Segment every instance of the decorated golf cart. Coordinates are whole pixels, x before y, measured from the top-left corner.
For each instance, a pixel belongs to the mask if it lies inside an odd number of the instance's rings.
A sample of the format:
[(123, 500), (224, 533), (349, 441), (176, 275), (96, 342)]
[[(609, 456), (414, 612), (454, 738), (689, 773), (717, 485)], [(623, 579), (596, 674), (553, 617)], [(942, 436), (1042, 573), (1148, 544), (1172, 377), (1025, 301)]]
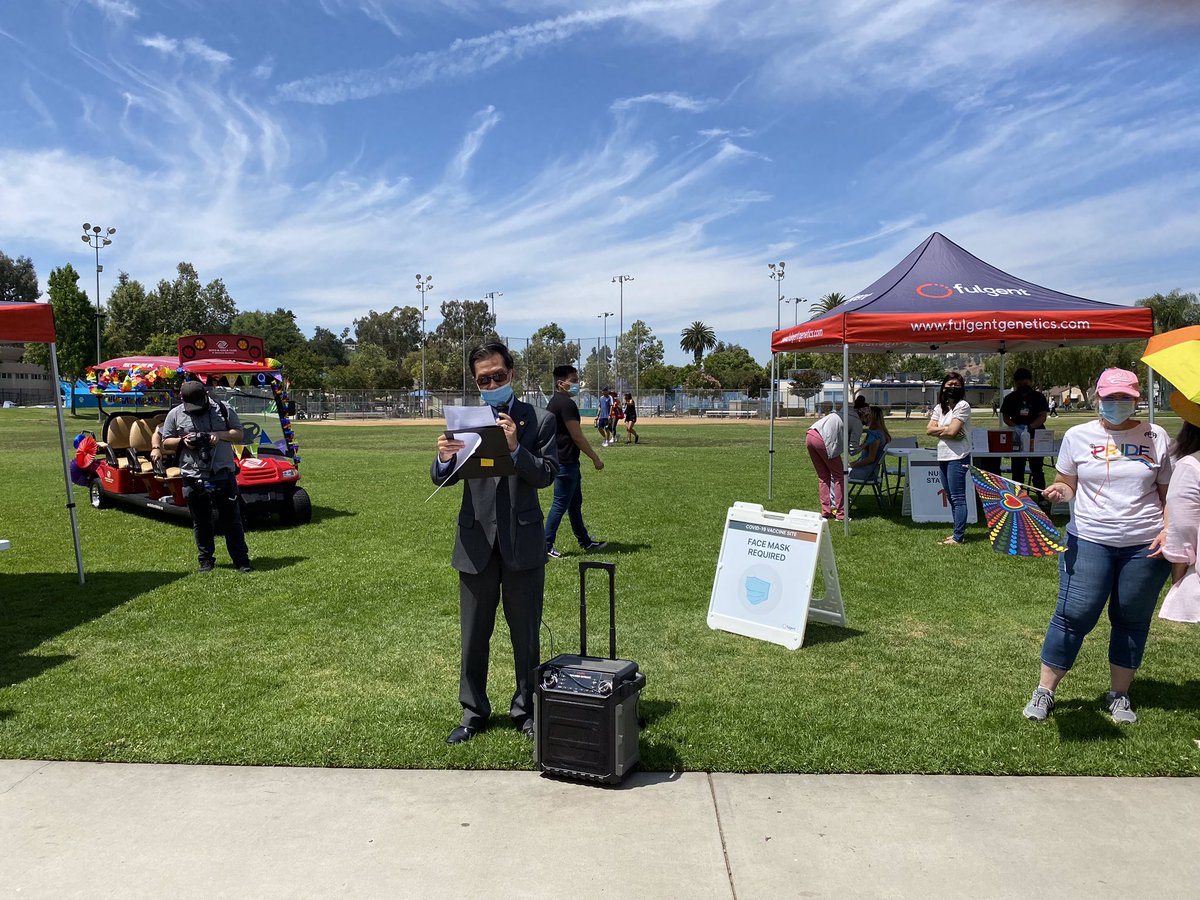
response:
[(164, 423), (168, 409), (180, 401), (179, 392), (184, 381), (197, 380), (207, 385), (210, 396), (226, 410), (235, 410), (242, 425), (242, 442), (234, 447), (242, 509), (247, 520), (276, 516), (286, 525), (307, 524), (311, 519), (311, 500), (300, 483), (299, 450), (291, 423), (292, 406), (279, 362), (265, 356), (260, 338), (238, 335), (194, 335), (178, 340), (178, 357), (144, 356), (111, 359), (92, 368), (86, 379), (103, 415), (100, 435), (83, 434), (76, 438), (76, 456), (73, 472), (78, 482), (87, 484), (92, 506), (99, 509), (118, 503), (186, 517), (191, 515), (184, 497), (182, 473), (173, 457), (151, 460), (153, 432)]

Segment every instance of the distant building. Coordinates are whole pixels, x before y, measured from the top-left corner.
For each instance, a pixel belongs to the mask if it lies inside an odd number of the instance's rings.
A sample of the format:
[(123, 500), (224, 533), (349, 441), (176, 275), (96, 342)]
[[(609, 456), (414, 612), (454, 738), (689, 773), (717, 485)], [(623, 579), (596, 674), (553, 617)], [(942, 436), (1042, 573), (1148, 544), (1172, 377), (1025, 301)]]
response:
[[(908, 407), (910, 411), (923, 411), (926, 405), (936, 402), (941, 380), (923, 380), (919, 378), (907, 378), (902, 375), (891, 375), (855, 386), (854, 396), (864, 396), (870, 404), (901, 413)], [(840, 378), (825, 381), (817, 395), (806, 398), (793, 395), (790, 380), (779, 381), (780, 406), (786, 410), (795, 410), (795, 414), (814, 414), (843, 404), (844, 385)], [(994, 385), (968, 382), (965, 387), (965, 398), (971, 406), (990, 409), (997, 392)]]
[(51, 377), (44, 368), (22, 362), (24, 343), (0, 343), (0, 404), (8, 400), (18, 405), (35, 405), (53, 402), (53, 386)]

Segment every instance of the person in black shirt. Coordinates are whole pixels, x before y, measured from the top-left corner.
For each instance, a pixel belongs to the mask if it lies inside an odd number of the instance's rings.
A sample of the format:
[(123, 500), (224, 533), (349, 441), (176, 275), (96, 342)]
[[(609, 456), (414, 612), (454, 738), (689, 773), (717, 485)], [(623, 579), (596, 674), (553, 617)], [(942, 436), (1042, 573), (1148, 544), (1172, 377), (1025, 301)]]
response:
[(607, 542), (594, 540), (590, 535), (583, 520), (580, 461), (581, 452), (589, 457), (597, 471), (603, 470), (604, 463), (582, 432), (578, 407), (573, 398), (579, 394), (579, 380), (576, 368), (569, 365), (560, 365), (553, 370), (555, 392), (546, 409), (555, 417), (560, 468), (554, 483), (554, 498), (545, 522), (545, 538), (547, 557), (560, 558), (563, 554), (554, 547), (555, 540), (563, 515), (567, 514), (576, 539), (585, 551), (602, 550), (607, 546)]
[[(1043, 427), (1049, 412), (1049, 405), (1044, 395), (1032, 387), (1032, 372), (1027, 368), (1018, 368), (1014, 373), (1014, 390), (1005, 397), (1000, 407), (1000, 412), (1003, 422), (1008, 426), (1030, 433), (1029, 448), (1033, 448), (1033, 436), (1036, 430)], [(1042, 457), (1029, 457), (1031, 482), (1034, 487), (1045, 488), (1045, 480)], [(1012, 457), (1012, 476), (1015, 481), (1024, 482), (1026, 457)]]

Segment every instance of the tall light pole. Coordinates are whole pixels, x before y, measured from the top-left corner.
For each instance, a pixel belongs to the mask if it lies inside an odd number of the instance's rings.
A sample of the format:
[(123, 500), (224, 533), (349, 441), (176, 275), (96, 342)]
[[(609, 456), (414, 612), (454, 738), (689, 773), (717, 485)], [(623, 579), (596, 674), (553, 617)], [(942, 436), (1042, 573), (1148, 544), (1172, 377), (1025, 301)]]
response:
[[(770, 393), (770, 412), (771, 426), (769, 434), (768, 481), (768, 499), (772, 499), (773, 477), (773, 461), (774, 447), (773, 443), (774, 429), (774, 420), (776, 416), (776, 401), (775, 396), (778, 388), (777, 369), (777, 356), (772, 348), (772, 377)], [(785, 276), (785, 261), (780, 261), (776, 263), (768, 263), (771, 278), (777, 283), (777, 332), (779, 329), (780, 321), (781, 283)]]
[(466, 341), (467, 330), (466, 329), (466, 307), (465, 302), (459, 301), (460, 303), (460, 310), (462, 317), (462, 401), (462, 405), (466, 406), (466, 378), (467, 364)]
[(112, 227), (105, 227), (84, 222), (82, 226), (83, 232), (81, 239), (95, 249), (96, 286), (96, 308), (95, 321), (96, 359), (97, 365), (103, 361), (101, 343), (101, 327), (102, 315), (100, 289), (100, 274), (103, 270), (99, 260), (99, 249), (106, 247), (112, 243), (111, 236), (116, 233), (116, 229)]
[[(615, 315), (611, 312), (604, 312), (596, 316), (603, 319), (603, 342), (604, 352), (607, 353), (607, 318)], [(607, 361), (605, 361), (605, 378), (607, 378)]]
[(421, 400), (422, 418), (426, 418), (428, 410), (427, 405), (426, 374), (426, 357), (425, 314), (428, 308), (424, 299), (425, 293), (433, 289), (432, 276), (427, 274), (423, 279), (419, 272), (416, 276), (416, 283), (415, 288), (421, 293), (421, 326), (422, 330), (421, 347), (422, 351), (421, 376)]
[[(780, 312), (782, 298), (781, 287), (782, 281), (785, 277), (785, 261), (780, 261), (776, 263), (768, 263), (770, 271), (769, 277), (777, 283), (777, 326), (776, 331), (780, 330), (781, 325)], [(772, 351), (772, 376), (773, 380), (772, 389), (773, 395), (778, 387), (776, 354)]]
[[(619, 349), (620, 337), (623, 333), (623, 289), (624, 283), (634, 281), (633, 276), (627, 275), (619, 275), (611, 277), (612, 282), (619, 284), (619, 325), (614, 356), (619, 358)], [(618, 358), (617, 381), (617, 387), (619, 392), (622, 388), (622, 384), (620, 376), (619, 359)]]
[(490, 301), (491, 309), (491, 313), (494, 323), (495, 321), (495, 298), (498, 297), (503, 296), (503, 292), (494, 291), (484, 292), (483, 299)]

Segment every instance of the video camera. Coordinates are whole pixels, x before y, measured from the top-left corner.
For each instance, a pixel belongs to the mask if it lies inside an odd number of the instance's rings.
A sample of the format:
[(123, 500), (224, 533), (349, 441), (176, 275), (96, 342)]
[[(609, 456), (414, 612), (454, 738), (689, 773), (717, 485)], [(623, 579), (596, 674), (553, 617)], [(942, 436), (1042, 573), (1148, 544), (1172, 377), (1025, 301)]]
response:
[(191, 447), (196, 453), (200, 464), (202, 468), (207, 469), (211, 467), (213, 446), (212, 434), (207, 432), (194, 432), (191, 436)]

